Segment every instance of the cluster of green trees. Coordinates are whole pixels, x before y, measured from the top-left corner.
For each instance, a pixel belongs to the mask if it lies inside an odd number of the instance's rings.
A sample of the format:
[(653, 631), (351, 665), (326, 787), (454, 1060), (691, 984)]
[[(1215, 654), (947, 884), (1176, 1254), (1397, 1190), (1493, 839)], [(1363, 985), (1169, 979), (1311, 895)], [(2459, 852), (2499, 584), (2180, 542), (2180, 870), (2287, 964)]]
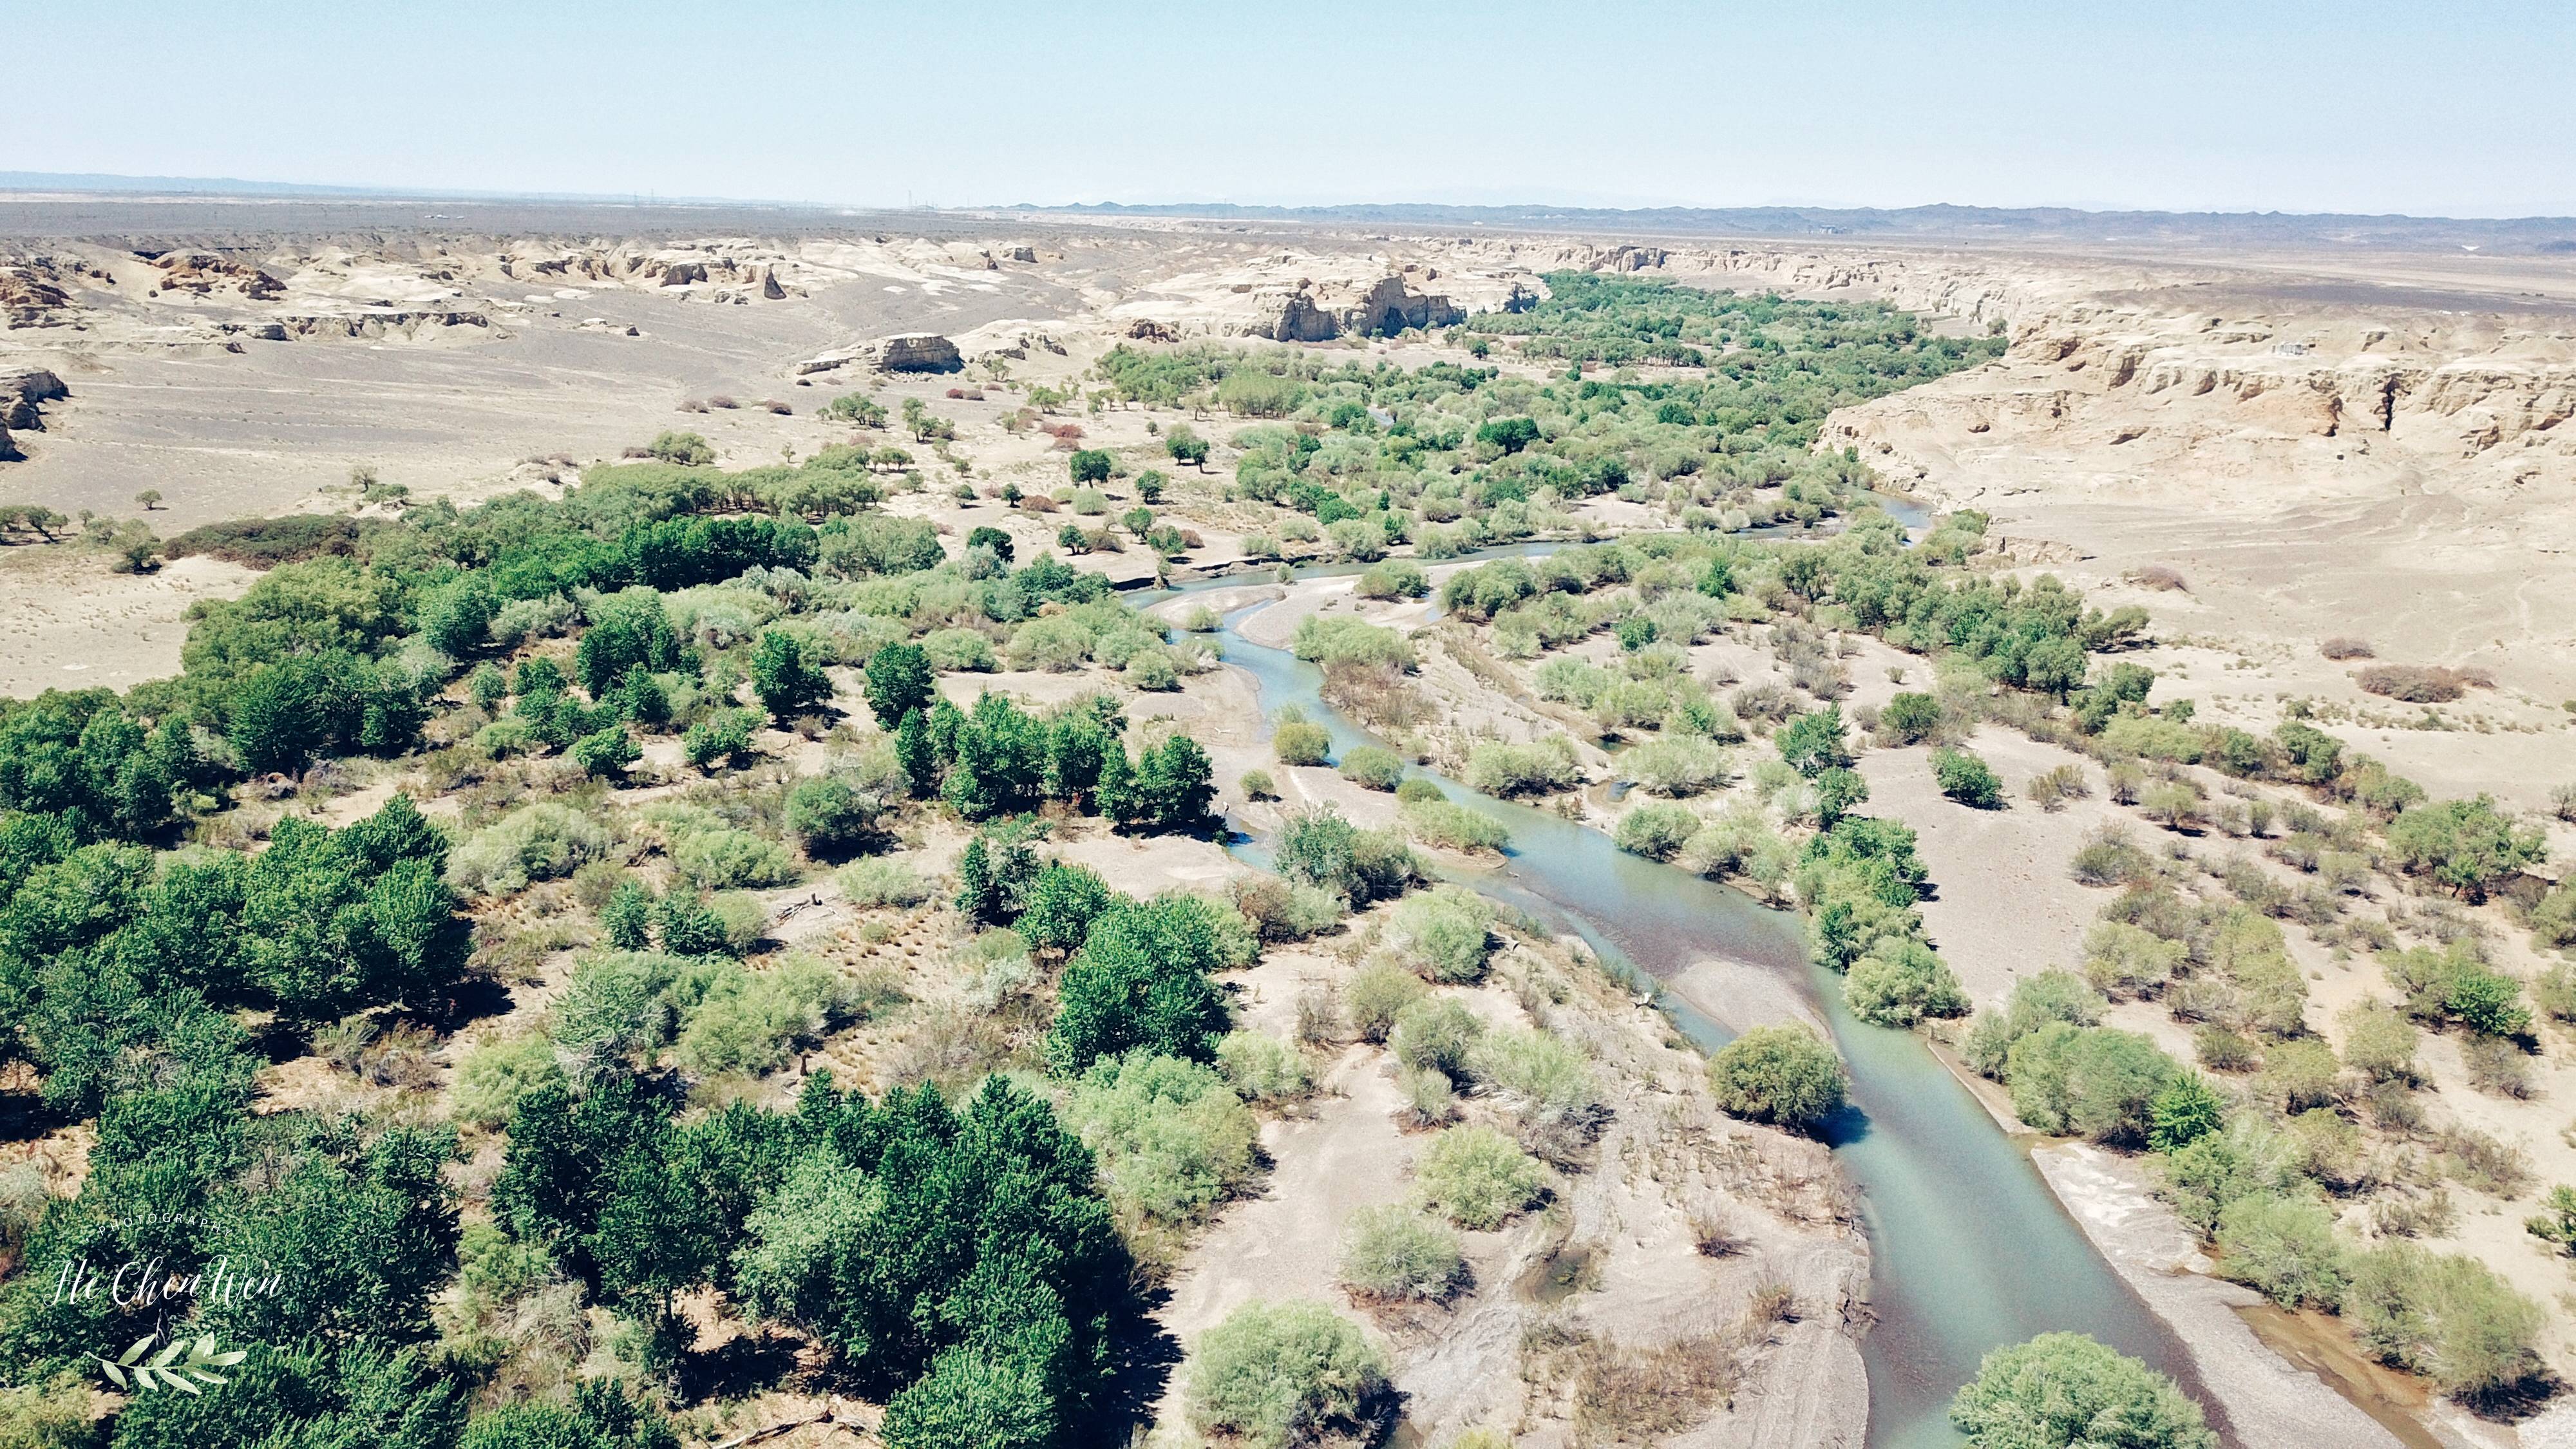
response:
[(1563, 526), (1558, 501), (1612, 491), (1659, 499), (1677, 491), (1689, 502), (1745, 514), (1735, 528), (1783, 516), (1813, 522), (1868, 486), (1855, 457), (1809, 451), (1829, 411), (1981, 362), (2000, 350), (2000, 340), (1962, 341), (1921, 336), (1910, 317), (1877, 304), (1829, 305), (1709, 292), (1657, 283), (1564, 273), (1557, 296), (1526, 312), (1475, 317), (1467, 326), (1477, 348), (1507, 333), (1527, 355), (1591, 361), (1709, 363), (1707, 376), (1642, 382), (1627, 375), (1536, 382), (1491, 368), (1326, 362), (1290, 349), (1250, 354), (1211, 346), (1113, 349), (1096, 371), (1113, 396), (1160, 406), (1220, 408), (1256, 422), (1236, 433), (1235, 494), (1310, 514), (1341, 554), (1365, 560), (1408, 540), (1435, 557)]
[(255, 858), (219, 851), (168, 852), (104, 841), (84, 845), (63, 816), (15, 815), (0, 824), (0, 1055), (34, 1062), (48, 1102), (79, 1117), (89, 1115), (165, 1050), (222, 1057), (244, 1040), (229, 1011), (262, 1007), (297, 1025), (329, 1022), (351, 1011), (397, 1002), (435, 1013), (462, 969), (467, 947), (455, 897), (442, 877), (449, 844), (405, 797), (398, 796), (373, 816), (338, 831), (290, 817), (276, 824), (268, 849)]
[(504, 1230), (547, 1251), (598, 1298), (650, 1328), (654, 1353), (667, 1363), (684, 1340), (671, 1306), (675, 1295), (705, 1283), (723, 1288), (753, 1313), (811, 1333), (869, 1393), (890, 1395), (883, 1436), (905, 1449), (968, 1443), (1034, 1446), (1057, 1442), (1095, 1412), (1138, 1329), (1131, 1263), (1102, 1196), (1091, 1152), (1061, 1126), (1045, 1100), (996, 1076), (958, 1108), (928, 1084), (872, 1103), (816, 1074), (788, 1113), (743, 1107), (681, 1123), (648, 1084), (612, 1074), (577, 1090), (558, 1084), (529, 1093), (512, 1117), (507, 1160), (493, 1197)]
[[(297, 529), (292, 519), (245, 527), (244, 548), (278, 535), (274, 564), (240, 599), (197, 606), (178, 677), (142, 686), (121, 699), (97, 690), (0, 703), (0, 811), (68, 814), (81, 838), (150, 839), (212, 803), (227, 780), (350, 753), (398, 754), (416, 744), (432, 696), (478, 655), (508, 653), (532, 635), (583, 624), (575, 671), (585, 702), (551, 663), (520, 675), (512, 724), (493, 735), (493, 749), (583, 747), (582, 764), (610, 776), (634, 758), (625, 730), (699, 724), (746, 680), (775, 719), (813, 711), (829, 693), (821, 665), (864, 657), (886, 641), (934, 634), (949, 667), (990, 667), (991, 643), (950, 640), (1025, 623), (1049, 602), (1106, 607), (1107, 581), (1048, 557), (974, 577), (948, 561), (932, 526), (871, 511), (878, 495), (864, 454), (831, 448), (800, 467), (738, 471), (654, 463), (595, 468), (560, 502), (519, 493), (466, 510), (441, 500), (352, 537)], [(478, 677), (474, 694), (491, 705), (513, 692)], [(710, 737), (706, 760), (740, 754)]]
[(898, 643), (881, 649), (867, 662), (866, 692), (873, 714), (894, 735), (896, 757), (916, 797), (941, 800), (970, 822), (1027, 812), (1050, 800), (1100, 814), (1125, 830), (1194, 831), (1206, 828), (1215, 794), (1211, 762), (1194, 739), (1178, 733), (1131, 756), (1123, 740), (1128, 721), (1114, 698), (1089, 694), (1040, 717), (1026, 712), (1007, 696), (985, 692), (969, 710), (935, 694), (929, 658), (919, 646)]

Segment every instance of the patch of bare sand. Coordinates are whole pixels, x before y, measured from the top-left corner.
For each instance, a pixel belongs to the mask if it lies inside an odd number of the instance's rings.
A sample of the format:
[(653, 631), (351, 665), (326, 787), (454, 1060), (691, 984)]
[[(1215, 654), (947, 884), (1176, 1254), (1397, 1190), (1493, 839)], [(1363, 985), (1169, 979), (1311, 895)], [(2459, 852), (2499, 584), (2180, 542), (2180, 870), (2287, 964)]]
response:
[(1870, 750), (1860, 756), (1858, 768), (1870, 786), (1869, 812), (1897, 818), (1917, 831), (1918, 849), (1938, 892), (1920, 903), (1928, 933), (1976, 1003), (1991, 1003), (2008, 992), (2014, 979), (2046, 969), (2080, 967), (2082, 937), (2093, 922), (2101, 896), (2072, 881), (2067, 867), (2087, 832), (2111, 817), (2099, 795), (2051, 814), (2018, 795), (2026, 779), (2071, 762), (2092, 771), (2078, 755), (2008, 731), (1990, 728), (1979, 730), (1970, 743), (2003, 780), (2010, 798), (2002, 810), (1975, 810), (1942, 796), (1933, 779), (1928, 747)]
[(0, 549), (0, 696), (31, 697), (47, 689), (130, 688), (139, 683), (177, 673), (188, 626), (184, 614), (193, 603), (239, 597), (257, 576), (256, 571), (204, 556), (177, 560), (149, 573), (121, 574), (110, 571), (107, 557), (62, 545)]

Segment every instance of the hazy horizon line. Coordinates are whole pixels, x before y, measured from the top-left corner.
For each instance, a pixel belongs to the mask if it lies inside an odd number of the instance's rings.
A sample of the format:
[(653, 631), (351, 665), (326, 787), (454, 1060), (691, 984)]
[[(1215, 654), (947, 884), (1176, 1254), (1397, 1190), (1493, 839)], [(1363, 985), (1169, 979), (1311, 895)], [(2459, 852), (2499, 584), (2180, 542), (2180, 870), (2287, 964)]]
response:
[(2576, 217), (2541, 214), (2474, 216), (2429, 213), (2119, 207), (2054, 204), (2005, 205), (1948, 201), (1896, 206), (1861, 203), (1768, 202), (1621, 206), (1540, 201), (1482, 202), (1350, 200), (1322, 204), (1192, 200), (933, 203), (905, 204), (623, 192), (478, 190), (95, 172), (0, 171), (0, 192), (59, 192), (86, 195), (268, 196), (316, 201), (341, 200), (576, 203), (608, 206), (735, 207), (867, 212), (999, 212), (1321, 217), (1336, 213), (1416, 211), (1520, 217), (1542, 214), (1582, 217), (1706, 214), (1835, 214), (1891, 217), (1940, 212), (2062, 216), (2072, 218), (2233, 218), (2332, 221), (2576, 225)]

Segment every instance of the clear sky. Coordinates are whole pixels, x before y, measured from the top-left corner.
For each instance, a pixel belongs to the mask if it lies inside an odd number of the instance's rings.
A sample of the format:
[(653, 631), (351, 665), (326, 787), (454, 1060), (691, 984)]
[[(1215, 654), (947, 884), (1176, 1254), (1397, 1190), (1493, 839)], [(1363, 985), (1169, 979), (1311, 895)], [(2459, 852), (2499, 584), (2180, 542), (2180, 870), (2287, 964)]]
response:
[(1586, 205), (1963, 204), (2499, 215), (2576, 214), (2576, 4), (2429, 0), (2127, 0), (1708, 3), (1145, 3), (1141, 0), (923, 0), (899, 5), (788, 0), (469, 0), (136, 4), (118, 0), (0, 0), (0, 34), (12, 38), (0, 95), (1, 167), (456, 190), (632, 193), (845, 203), (1523, 201)]

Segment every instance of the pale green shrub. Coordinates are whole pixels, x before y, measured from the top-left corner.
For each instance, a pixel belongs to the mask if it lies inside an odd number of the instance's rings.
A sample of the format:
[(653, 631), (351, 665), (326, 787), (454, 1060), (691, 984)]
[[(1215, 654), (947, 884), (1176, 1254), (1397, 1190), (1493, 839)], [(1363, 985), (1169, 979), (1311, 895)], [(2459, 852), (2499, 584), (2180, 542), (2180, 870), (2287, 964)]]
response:
[(1485, 1127), (1467, 1126), (1444, 1130), (1424, 1147), (1416, 1168), (1417, 1192), (1423, 1204), (1458, 1225), (1475, 1231), (1498, 1227), (1540, 1200), (1548, 1181), (1543, 1166), (1502, 1134)]

